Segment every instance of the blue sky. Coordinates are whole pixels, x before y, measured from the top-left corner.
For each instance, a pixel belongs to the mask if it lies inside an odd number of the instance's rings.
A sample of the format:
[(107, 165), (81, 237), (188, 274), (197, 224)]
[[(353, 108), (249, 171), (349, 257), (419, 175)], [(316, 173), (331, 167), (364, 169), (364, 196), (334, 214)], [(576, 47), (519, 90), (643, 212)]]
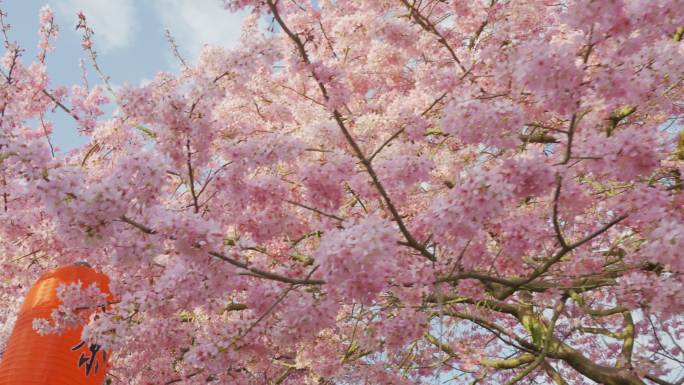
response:
[[(152, 78), (159, 71), (173, 71), (179, 67), (165, 38), (165, 29), (169, 29), (176, 40), (182, 53), (187, 60), (194, 60), (204, 43), (233, 47), (237, 43), (244, 14), (232, 14), (223, 9), (221, 0), (0, 0), (0, 6), (8, 15), (8, 21), (12, 27), (10, 38), (17, 41), (25, 50), (23, 62), (28, 62), (35, 58), (36, 52), (39, 8), (47, 4), (54, 10), (60, 31), (54, 50), (48, 57), (48, 68), (51, 80), (51, 87), (80, 83), (79, 59), (86, 57), (81, 47), (80, 31), (76, 31), (77, 12), (81, 10), (87, 15), (89, 25), (95, 30), (94, 41), (99, 63), (105, 73), (110, 76), (113, 85), (138, 84)], [(56, 111), (51, 118), (55, 125), (52, 141), (58, 147), (65, 151), (87, 142), (87, 138), (79, 137), (74, 122), (60, 111)], [(88, 78), (91, 85), (100, 81), (91, 70)], [(90, 71), (90, 61), (85, 61)]]

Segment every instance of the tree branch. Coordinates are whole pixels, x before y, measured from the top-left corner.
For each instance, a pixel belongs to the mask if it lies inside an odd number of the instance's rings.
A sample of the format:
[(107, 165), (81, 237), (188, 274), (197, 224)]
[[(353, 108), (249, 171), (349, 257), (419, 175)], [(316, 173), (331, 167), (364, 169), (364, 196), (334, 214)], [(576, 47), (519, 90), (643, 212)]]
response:
[(556, 385), (568, 385), (566, 381), (565, 380), (556, 369), (547, 362), (543, 362), (542, 365), (543, 368), (549, 377), (553, 380)]
[(599, 229), (579, 240), (571, 244), (567, 245), (567, 247), (563, 247), (546, 262), (538, 267), (525, 279), (511, 288), (506, 289), (500, 299), (504, 299), (521, 287), (530, 283), (545, 273), (564, 256), (568, 253), (605, 232), (616, 224), (625, 219), (628, 215), (623, 215), (618, 217), (617, 217), (606, 224)]
[(682, 385), (684, 382), (684, 377), (675, 383), (670, 382), (659, 378), (650, 374), (646, 374), (644, 377), (649, 380), (654, 382), (660, 385)]
[[(377, 175), (370, 162), (352, 136), (345, 124), (343, 116), (337, 109), (333, 108), (332, 111), (334, 119), (351, 147), (372, 179), (373, 183), (380, 194), (398, 227), (410, 247), (416, 250), (426, 258), (432, 261), (436, 260), (435, 256), (423, 245), (416, 240), (409, 231), (403, 221), (402, 217), (399, 213)], [(299, 36), (291, 31), (282, 18), (278, 10), (274, 0), (266, 0), (270, 10), (277, 22), (286, 34), (294, 43), (300, 55), (300, 59), (307, 64), (311, 64), (305, 47)], [(323, 96), (326, 101), (330, 100), (327, 89), (324, 83), (319, 79), (313, 70), (312, 75), (319, 87)]]
[(410, 14), (416, 22), (425, 30), (433, 34), (438, 38), (438, 42), (444, 46), (462, 71), (464, 73), (470, 72), (465, 68), (453, 49), (449, 44), (443, 35), (439, 32), (434, 24), (430, 22), (428, 18), (423, 15), (411, 4), (406, 0), (400, 0), (409, 10)]
[[(497, 369), (513, 369), (534, 361), (535, 355), (528, 353), (523, 353), (513, 358), (505, 359), (483, 359), (479, 361), (481, 365)], [(442, 342), (437, 338), (428, 332), (424, 336), (426, 340), (451, 357), (456, 359), (460, 358), (448, 344)]]
[(312, 211), (329, 218), (333, 219), (337, 221), (342, 222), (344, 221), (344, 219), (338, 216), (331, 214), (326, 213), (318, 209), (293, 201), (289, 200), (284, 201), (295, 206), (303, 208)]
[(196, 194), (194, 184), (195, 184), (193, 167), (192, 166), (192, 155), (190, 143), (190, 138), (188, 137), (186, 141), (187, 157), (188, 179), (189, 177), (189, 187), (193, 201), (194, 212), (197, 213), (199, 212), (198, 195)]
[[(219, 252), (213, 251), (208, 251), (208, 254), (229, 263), (234, 266), (241, 268), (248, 271), (257, 277), (291, 284), (304, 285), (321, 285), (326, 282), (322, 280), (310, 279), (302, 279), (287, 277), (274, 273), (251, 267), (246, 263), (240, 262), (225, 255)], [(155, 235), (159, 233), (157, 231), (149, 227), (139, 223), (123, 215), (120, 220), (130, 225), (144, 233), (150, 235)]]
[(562, 178), (559, 176), (557, 176), (556, 183), (556, 187), (553, 200), (553, 212), (552, 219), (555, 233), (560, 245), (562, 249), (567, 249), (568, 247), (564, 237), (563, 237), (559, 222), (558, 215), (558, 211), (559, 201), (562, 184)]
[(208, 254), (229, 263), (234, 266), (247, 270), (258, 277), (291, 284), (304, 285), (321, 285), (326, 284), (324, 280), (292, 278), (288, 277), (251, 267), (247, 264), (231, 258), (221, 253), (213, 251), (209, 251)]

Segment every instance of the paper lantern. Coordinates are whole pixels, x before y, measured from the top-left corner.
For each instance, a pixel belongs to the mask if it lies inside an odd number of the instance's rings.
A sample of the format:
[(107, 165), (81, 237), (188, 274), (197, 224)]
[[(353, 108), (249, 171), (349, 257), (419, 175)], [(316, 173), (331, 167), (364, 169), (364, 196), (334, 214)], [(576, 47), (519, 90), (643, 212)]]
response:
[(80, 282), (84, 288), (94, 284), (104, 293), (110, 295), (108, 286), (109, 280), (107, 276), (94, 270), (85, 264), (76, 264), (55, 269), (41, 276), (30, 290), (19, 312), (16, 323), (0, 363), (0, 385), (101, 385), (104, 379), (108, 354), (98, 346), (81, 341), (82, 327), (72, 328), (60, 334), (39, 335), (32, 326), (34, 318), (50, 318), (51, 311), (60, 305), (56, 290), (59, 285)]

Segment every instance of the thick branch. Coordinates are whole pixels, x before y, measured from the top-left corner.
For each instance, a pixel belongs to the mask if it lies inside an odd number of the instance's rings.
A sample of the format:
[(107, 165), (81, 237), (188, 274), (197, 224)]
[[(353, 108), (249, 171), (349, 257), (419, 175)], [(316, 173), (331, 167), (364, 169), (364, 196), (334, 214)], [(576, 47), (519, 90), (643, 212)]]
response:
[(624, 326), (623, 331), (618, 335), (624, 339), (622, 350), (621, 348), (620, 358), (617, 363), (616, 367), (623, 367), (632, 368), (632, 361), (631, 363), (633, 349), (634, 345), (635, 335), (635, 327), (632, 316), (630, 311), (626, 311), (621, 314), (623, 314), (624, 322)]
[(621, 306), (617, 306), (613, 308), (603, 309), (592, 309), (587, 306), (584, 300), (581, 295), (574, 290), (571, 290), (569, 293), (571, 297), (584, 311), (587, 314), (594, 317), (603, 317), (625, 312), (629, 310)]
[[(567, 298), (567, 295), (563, 295), (561, 299), (554, 309), (554, 312), (551, 320), (549, 321), (545, 335), (542, 341), (543, 343), (543, 347), (539, 355), (522, 371), (507, 383), (507, 385), (512, 385), (523, 379), (533, 371), (541, 364), (545, 362), (545, 359), (552, 345), (551, 341), (552, 341), (554, 331), (557, 321), (564, 309)], [(526, 309), (523, 313), (527, 313)], [(537, 323), (537, 320), (533, 321)]]
[[(535, 355), (528, 353), (523, 353), (513, 358), (507, 359), (482, 359), (479, 363), (485, 366), (497, 369), (513, 369), (534, 361)], [(442, 342), (430, 333), (425, 333), (425, 339), (432, 344), (451, 357), (458, 359), (459, 357), (448, 344)]]
[(549, 135), (545, 133), (539, 133), (535, 134), (521, 134), (517, 136), (522, 142), (527, 143), (537, 143), (548, 144), (559, 143), (559, 141), (556, 137)]
[[(532, 352), (538, 351), (537, 347), (533, 344), (519, 337), (512, 332), (499, 325), (474, 315), (455, 311), (443, 311), (434, 315), (444, 315), (469, 321), (489, 331), (505, 343), (523, 351)], [(504, 339), (501, 335), (514, 339), (517, 345)]]
[(440, 304), (451, 304), (460, 303), (474, 305), (495, 311), (512, 315), (517, 317), (519, 313), (519, 307), (514, 305), (492, 300), (475, 300), (471, 298), (460, 296), (456, 294), (451, 294), (439, 295), (431, 294), (426, 297), (426, 302)]
[(682, 385), (684, 382), (684, 377), (675, 383), (663, 380), (659, 378), (649, 374), (645, 375), (645, 378), (656, 383), (660, 385)]
[(560, 375), (560, 373), (547, 362), (543, 362), (542, 367), (550, 378), (553, 380), (556, 385), (568, 385), (564, 378)]
[(576, 328), (579, 331), (586, 333), (594, 334), (598, 334), (610, 337), (616, 339), (622, 339), (621, 336), (616, 333), (611, 331), (606, 328), (592, 327), (586, 327), (580, 326)]
[(574, 369), (586, 377), (598, 383), (606, 385), (645, 385), (641, 379), (625, 368), (616, 368), (600, 365), (582, 355), (581, 353), (555, 338), (552, 339), (552, 348), (548, 354), (549, 357), (563, 360)]

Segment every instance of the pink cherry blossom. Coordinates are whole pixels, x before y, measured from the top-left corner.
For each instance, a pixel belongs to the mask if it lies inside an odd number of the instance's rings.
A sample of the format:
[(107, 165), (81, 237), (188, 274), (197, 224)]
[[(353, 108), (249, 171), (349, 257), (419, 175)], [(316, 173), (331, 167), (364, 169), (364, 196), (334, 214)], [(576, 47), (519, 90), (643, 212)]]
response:
[[(78, 284), (59, 288), (60, 306), (50, 318), (34, 320), (34, 329), (49, 334), (76, 323), (84, 325), (83, 338), (111, 350), (109, 381), (141, 385), (182, 384), (395, 384), (475, 383), (482, 384), (679, 384), (684, 334), (682, 285), (684, 143), (681, 135), (684, 89), (684, 7), (676, 0), (460, 1), (320, 1), (225, 0), (226, 12), (248, 10), (236, 48), (206, 46), (177, 72), (160, 72), (146, 85), (54, 84), (49, 56), (59, 30), (50, 8), (41, 9), (37, 59), (22, 57), (27, 42), (14, 42), (6, 13), (1, 18), (5, 51), (0, 62), (0, 307), (0, 352), (4, 347), (27, 290), (43, 272), (82, 260), (108, 275), (115, 300), (94, 316), (83, 318), (77, 310), (102, 304), (102, 293)], [(59, 128), (52, 112), (71, 118), (86, 143), (66, 153), (52, 147), (50, 134)], [(77, 30), (92, 64), (97, 64), (97, 42), (84, 14), (79, 12)]]

